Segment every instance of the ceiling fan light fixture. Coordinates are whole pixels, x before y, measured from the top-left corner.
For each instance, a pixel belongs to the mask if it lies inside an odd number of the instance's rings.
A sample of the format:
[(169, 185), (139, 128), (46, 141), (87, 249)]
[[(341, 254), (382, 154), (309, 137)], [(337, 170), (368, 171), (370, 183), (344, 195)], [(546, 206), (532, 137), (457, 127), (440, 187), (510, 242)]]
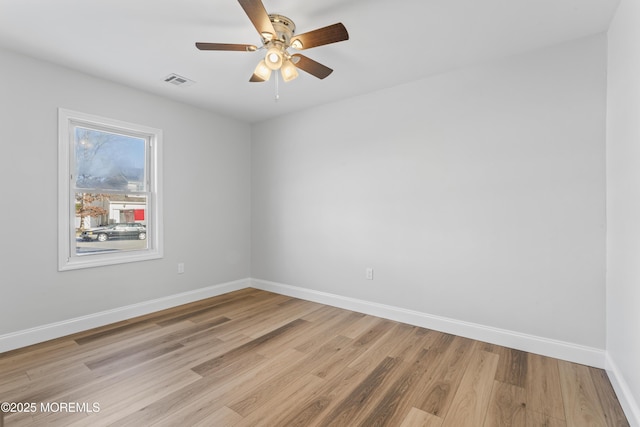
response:
[(286, 60), (282, 65), (281, 70), (281, 74), (284, 82), (288, 82), (298, 77), (298, 72), (296, 67), (290, 60)]
[(254, 71), (254, 76), (255, 76), (264, 81), (265, 81), (269, 80), (272, 71), (267, 65), (264, 60), (261, 60), (258, 64)]
[(282, 66), (283, 62), (283, 55), (280, 49), (276, 47), (271, 47), (267, 52), (265, 59), (266, 66), (273, 70), (278, 70)]
[[(240, 5), (260, 36), (262, 43), (260, 47), (251, 44), (195, 42), (196, 49), (210, 51), (239, 51), (252, 52), (265, 49), (249, 82), (264, 82), (268, 80), (273, 72), (280, 70), (283, 81), (290, 81), (296, 78), (301, 70), (319, 79), (324, 79), (332, 73), (332, 69), (299, 53), (291, 54), (288, 49), (304, 50), (343, 41), (349, 40), (349, 35), (344, 25), (340, 22), (300, 34), (296, 34), (296, 26), (291, 19), (283, 15), (267, 13), (262, 0), (238, 0)], [(276, 73), (276, 84), (279, 79)]]

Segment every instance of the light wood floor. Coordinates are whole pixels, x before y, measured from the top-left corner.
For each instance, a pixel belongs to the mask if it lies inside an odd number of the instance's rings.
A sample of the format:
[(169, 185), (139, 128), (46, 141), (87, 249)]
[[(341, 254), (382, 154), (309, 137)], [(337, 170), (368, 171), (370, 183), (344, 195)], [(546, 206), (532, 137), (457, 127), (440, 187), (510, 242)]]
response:
[(592, 368), (258, 290), (248, 289), (10, 352), (0, 354), (0, 401), (37, 404), (34, 413), (10, 413), (5, 416), (5, 427), (42, 425), (79, 426), (199, 426), (427, 426), (431, 427), (536, 426), (629, 426), (604, 371)]

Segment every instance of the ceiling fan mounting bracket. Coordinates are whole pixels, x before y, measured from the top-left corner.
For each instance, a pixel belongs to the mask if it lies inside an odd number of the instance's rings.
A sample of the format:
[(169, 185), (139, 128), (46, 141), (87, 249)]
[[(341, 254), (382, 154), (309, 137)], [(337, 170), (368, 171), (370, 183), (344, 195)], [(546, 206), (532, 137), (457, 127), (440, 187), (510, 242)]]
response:
[[(276, 36), (274, 40), (271, 40), (272, 42), (276, 40), (281, 41), (287, 48), (289, 45), (289, 43), (294, 33), (296, 28), (294, 22), (289, 18), (285, 16), (277, 14), (269, 14), (269, 18), (276, 32)], [(266, 39), (264, 43), (268, 42)]]

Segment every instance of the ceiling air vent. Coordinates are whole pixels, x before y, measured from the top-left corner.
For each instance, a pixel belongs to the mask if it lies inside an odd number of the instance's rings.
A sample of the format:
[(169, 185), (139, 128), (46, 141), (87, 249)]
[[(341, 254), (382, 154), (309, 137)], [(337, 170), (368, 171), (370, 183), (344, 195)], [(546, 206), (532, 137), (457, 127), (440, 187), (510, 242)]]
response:
[(171, 74), (164, 78), (165, 83), (166, 82), (177, 86), (184, 86), (184, 87), (192, 85), (195, 83), (194, 81), (182, 76), (175, 74)]

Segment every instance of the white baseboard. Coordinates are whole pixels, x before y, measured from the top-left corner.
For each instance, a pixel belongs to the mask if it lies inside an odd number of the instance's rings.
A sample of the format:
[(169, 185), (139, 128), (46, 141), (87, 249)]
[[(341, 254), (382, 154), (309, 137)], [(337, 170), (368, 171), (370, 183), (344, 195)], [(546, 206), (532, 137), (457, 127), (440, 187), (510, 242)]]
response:
[(621, 372), (609, 353), (607, 351), (606, 358), (606, 368), (610, 380), (631, 427), (640, 427), (640, 407), (638, 402), (636, 401)]
[(605, 365), (605, 350), (580, 345), (477, 324), (406, 309), (298, 287), (251, 278), (252, 287), (285, 295), (346, 309), (422, 327), (520, 350), (556, 358), (603, 369)]
[(122, 307), (36, 327), (3, 335), (0, 335), (0, 353), (72, 334), (162, 310), (231, 292), (249, 287), (250, 283), (249, 279), (245, 279), (212, 286)]
[(249, 287), (260, 289), (363, 313), (460, 336), (600, 368), (605, 368), (605, 354), (604, 350), (584, 346), (458, 320), (373, 302), (257, 279), (243, 279), (157, 299), (36, 327), (0, 336), (0, 353), (128, 319)]

